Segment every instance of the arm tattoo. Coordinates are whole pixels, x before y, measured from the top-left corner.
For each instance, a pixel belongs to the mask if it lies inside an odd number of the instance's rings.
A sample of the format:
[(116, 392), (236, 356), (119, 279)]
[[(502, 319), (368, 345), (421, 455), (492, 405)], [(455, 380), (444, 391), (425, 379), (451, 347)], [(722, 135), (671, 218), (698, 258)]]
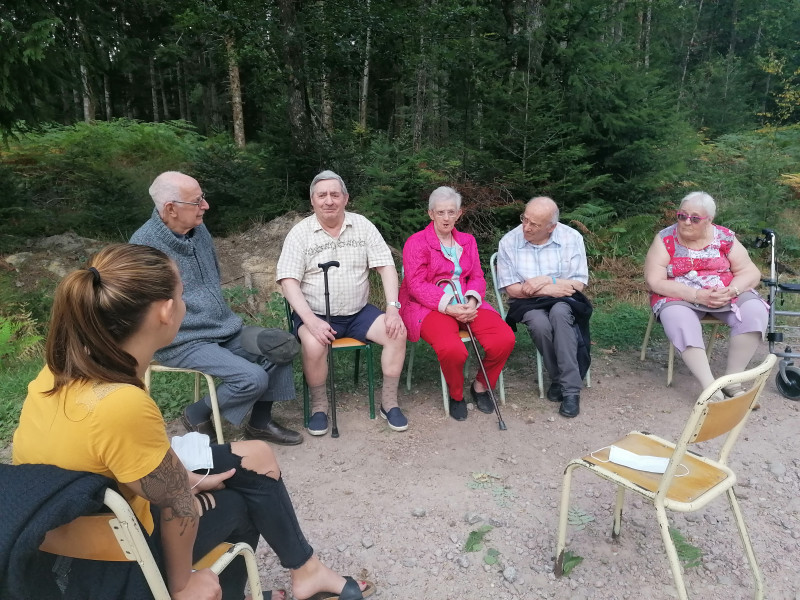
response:
[(198, 520), (198, 515), (194, 497), (189, 489), (186, 469), (171, 449), (169, 450), (158, 467), (140, 480), (143, 493), (145, 498), (159, 507), (165, 521), (179, 519), (182, 525), (182, 534), (190, 524)]

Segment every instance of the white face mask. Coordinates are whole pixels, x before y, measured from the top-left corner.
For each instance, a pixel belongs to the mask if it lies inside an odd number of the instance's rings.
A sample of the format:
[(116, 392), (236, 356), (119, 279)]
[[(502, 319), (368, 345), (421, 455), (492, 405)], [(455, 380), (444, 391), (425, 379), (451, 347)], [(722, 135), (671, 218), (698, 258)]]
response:
[[(659, 457), (647, 455), (639, 455), (619, 447), (611, 445), (609, 447), (609, 456), (608, 460), (604, 461), (593, 455), (600, 450), (592, 452), (591, 456), (601, 462), (611, 462), (637, 470), (663, 474), (666, 470), (670, 459), (666, 457)], [(685, 472), (680, 474), (676, 474), (676, 477), (681, 477), (687, 475), (689, 471), (685, 465), (681, 464)]]
[(213, 468), (213, 458), (210, 446), (210, 439), (208, 435), (203, 434), (196, 432), (191, 432), (180, 436), (176, 436), (171, 439), (171, 446), (173, 450), (179, 458), (187, 470), (194, 471), (201, 469), (208, 469)]

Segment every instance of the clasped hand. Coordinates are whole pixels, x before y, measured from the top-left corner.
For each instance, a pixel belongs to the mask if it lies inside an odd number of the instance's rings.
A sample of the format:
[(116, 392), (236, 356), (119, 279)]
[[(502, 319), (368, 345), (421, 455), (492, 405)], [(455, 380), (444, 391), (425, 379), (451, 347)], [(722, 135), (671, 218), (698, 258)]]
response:
[(715, 287), (700, 290), (697, 295), (697, 302), (711, 308), (720, 308), (731, 302), (737, 295), (733, 289), (729, 287)]
[(477, 316), (477, 309), (473, 303), (469, 302), (465, 304), (452, 304), (447, 306), (444, 313), (454, 318), (459, 322), (467, 324), (472, 322)]

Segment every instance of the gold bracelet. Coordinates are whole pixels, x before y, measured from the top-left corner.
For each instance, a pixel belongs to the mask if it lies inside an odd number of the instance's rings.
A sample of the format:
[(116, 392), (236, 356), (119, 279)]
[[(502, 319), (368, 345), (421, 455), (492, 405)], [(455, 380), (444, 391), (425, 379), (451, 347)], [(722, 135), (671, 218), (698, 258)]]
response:
[(696, 289), (695, 292), (693, 304), (696, 306), (698, 306), (698, 298), (699, 290)]
[(738, 288), (739, 287), (733, 286), (733, 290), (734, 290), (736, 296), (738, 297), (741, 293)]

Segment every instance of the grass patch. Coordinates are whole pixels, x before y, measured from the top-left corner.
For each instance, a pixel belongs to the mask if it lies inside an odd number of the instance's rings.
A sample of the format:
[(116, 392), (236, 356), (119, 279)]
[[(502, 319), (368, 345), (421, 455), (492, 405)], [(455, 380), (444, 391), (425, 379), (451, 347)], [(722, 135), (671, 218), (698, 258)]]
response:
[(4, 445), (10, 442), (13, 433), (17, 426), (22, 405), (27, 394), (27, 386), (38, 374), (44, 363), (43, 359), (39, 356), (31, 358), (18, 359), (3, 363), (0, 373), (0, 387), (4, 391), (0, 396), (0, 444)]

